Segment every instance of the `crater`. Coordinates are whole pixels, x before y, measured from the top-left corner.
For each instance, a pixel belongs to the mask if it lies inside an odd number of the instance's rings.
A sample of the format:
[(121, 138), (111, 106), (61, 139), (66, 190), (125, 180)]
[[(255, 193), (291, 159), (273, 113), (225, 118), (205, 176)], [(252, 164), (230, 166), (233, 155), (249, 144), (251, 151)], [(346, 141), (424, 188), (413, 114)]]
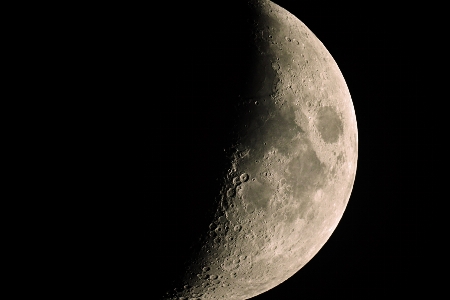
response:
[(316, 121), (316, 126), (324, 142), (329, 143), (336, 143), (343, 132), (343, 124), (338, 114), (333, 107), (329, 106), (321, 107), (318, 111)]

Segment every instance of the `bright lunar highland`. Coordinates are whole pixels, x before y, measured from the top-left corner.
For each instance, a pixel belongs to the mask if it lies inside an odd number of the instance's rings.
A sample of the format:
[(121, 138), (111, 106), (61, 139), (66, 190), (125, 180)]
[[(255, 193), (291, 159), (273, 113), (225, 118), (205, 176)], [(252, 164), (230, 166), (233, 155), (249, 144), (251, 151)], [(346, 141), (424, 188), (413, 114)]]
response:
[(171, 289), (167, 291), (164, 299), (216, 299), (239, 300), (252, 298), (278, 285), (293, 275), (312, 259), (330, 237), (344, 213), (353, 187), (357, 166), (358, 142), (356, 118), (349, 90), (335, 61), (319, 39), (295, 16), (271, 1), (248, 1), (248, 10), (252, 12), (246, 20), (251, 28), (248, 43), (253, 55), (253, 66), (247, 77), (244, 88), (232, 99), (235, 119), (234, 126), (230, 127), (231, 142), (224, 151), (229, 163), (219, 181), (215, 200), (216, 208), (203, 232), (198, 238), (195, 248), (186, 265), (184, 273)]

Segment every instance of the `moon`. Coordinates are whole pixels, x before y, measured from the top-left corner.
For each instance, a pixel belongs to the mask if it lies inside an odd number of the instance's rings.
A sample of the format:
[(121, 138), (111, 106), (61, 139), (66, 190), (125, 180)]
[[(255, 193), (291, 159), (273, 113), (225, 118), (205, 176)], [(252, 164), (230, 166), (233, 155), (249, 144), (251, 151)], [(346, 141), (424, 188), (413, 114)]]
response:
[[(224, 138), (226, 145), (220, 144), (222, 163), (216, 165), (223, 169), (217, 178), (213, 197), (210, 201), (212, 209), (205, 211), (207, 221), (200, 230), (180, 276), (165, 294), (164, 299), (249, 299), (275, 287), (293, 275), (312, 259), (333, 233), (345, 210), (352, 190), (356, 172), (358, 151), (358, 140), (356, 119), (351, 97), (343, 76), (331, 55), (315, 35), (298, 19), (280, 6), (269, 1), (247, 1), (242, 19), (248, 29), (243, 38), (236, 37), (235, 43), (244, 41), (246, 56), (241, 59), (251, 65), (237, 80), (232, 77), (215, 84), (223, 91), (215, 107), (222, 109), (224, 126), (213, 136), (217, 140)], [(216, 129), (211, 118), (204, 126), (206, 131)], [(227, 67), (211, 54), (212, 59), (217, 59), (217, 72)], [(198, 132), (198, 140), (207, 139), (209, 135)], [(224, 52), (224, 56), (238, 55), (239, 51)], [(224, 58), (229, 62), (235, 58)], [(201, 185), (201, 175), (197, 179)]]

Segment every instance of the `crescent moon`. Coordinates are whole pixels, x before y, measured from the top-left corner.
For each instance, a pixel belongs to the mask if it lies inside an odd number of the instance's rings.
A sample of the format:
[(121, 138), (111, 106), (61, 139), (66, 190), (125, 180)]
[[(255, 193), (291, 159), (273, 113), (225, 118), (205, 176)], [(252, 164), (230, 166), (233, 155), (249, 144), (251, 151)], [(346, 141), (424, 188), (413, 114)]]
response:
[(251, 26), (251, 34), (248, 43), (253, 51), (254, 65), (244, 84), (245, 88), (233, 100), (233, 117), (236, 121), (230, 132), (234, 140), (225, 148), (228, 161), (225, 175), (221, 177), (216, 199), (217, 205), (209, 226), (205, 227), (198, 246), (189, 261), (182, 279), (175, 287), (166, 293), (166, 299), (248, 299), (275, 287), (300, 270), (321, 248), (333, 233), (345, 210), (352, 190), (356, 172), (358, 152), (358, 140), (356, 118), (350, 94), (343, 76), (331, 55), (314, 34), (297, 18), (281, 7), (269, 1), (251, 1), (248, 22)]

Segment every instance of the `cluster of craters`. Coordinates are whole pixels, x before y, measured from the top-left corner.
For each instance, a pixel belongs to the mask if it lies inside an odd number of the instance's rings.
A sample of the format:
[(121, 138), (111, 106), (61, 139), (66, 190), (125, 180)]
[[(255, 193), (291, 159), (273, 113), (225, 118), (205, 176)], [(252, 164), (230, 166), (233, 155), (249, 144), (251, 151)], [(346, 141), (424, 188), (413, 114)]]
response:
[(243, 173), (239, 176), (234, 176), (231, 181), (231, 184), (227, 184), (226, 187), (225, 197), (222, 200), (222, 209), (225, 211), (229, 209), (231, 206), (231, 208), (235, 207), (233, 200), (234, 199), (236, 195), (236, 191), (242, 183), (246, 183), (249, 179), (249, 175), (247, 173)]
[(242, 205), (238, 203), (239, 201), (236, 190), (240, 188), (250, 180), (250, 175), (244, 172), (240, 173), (230, 172), (228, 179), (224, 182), (222, 196), (221, 194), (222, 205), (218, 210), (216, 216), (209, 226), (207, 235), (202, 238), (200, 253), (196, 259), (192, 262), (185, 280), (181, 288), (176, 288), (168, 299), (228, 299), (219, 291), (229, 287), (238, 276), (240, 268), (248, 269), (251, 264), (251, 259), (242, 250), (240, 246), (246, 238), (246, 231), (244, 228), (248, 225), (243, 214)]
[(242, 175), (234, 177), (232, 180), (233, 187), (230, 187), (227, 191), (227, 197), (234, 197), (236, 193), (236, 189), (240, 184), (245, 182), (249, 179), (249, 175), (245, 173), (242, 174)]

